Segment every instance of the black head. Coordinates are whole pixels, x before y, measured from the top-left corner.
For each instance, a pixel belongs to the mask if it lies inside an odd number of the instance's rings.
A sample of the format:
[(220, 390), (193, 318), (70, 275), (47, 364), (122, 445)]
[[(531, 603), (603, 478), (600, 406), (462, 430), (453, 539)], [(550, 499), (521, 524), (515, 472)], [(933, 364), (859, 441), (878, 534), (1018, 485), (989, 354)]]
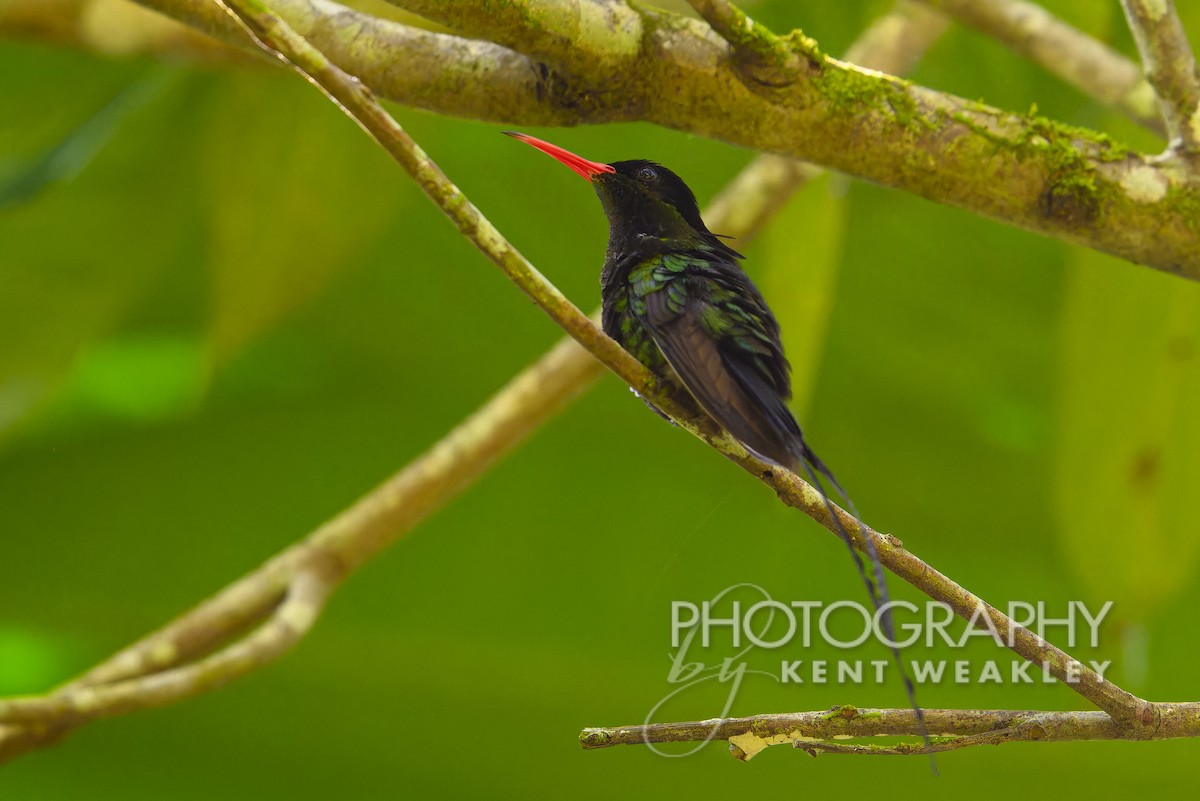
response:
[(633, 237), (685, 242), (690, 239), (699, 239), (706, 244), (725, 246), (706, 228), (693, 192), (679, 176), (668, 168), (647, 160), (637, 159), (612, 163), (613, 173), (596, 174), (592, 179), (614, 232)]
[(679, 176), (669, 169), (648, 160), (619, 161), (609, 164), (589, 161), (549, 143), (521, 134), (509, 133), (515, 137), (547, 153), (592, 183), (601, 201), (610, 225), (610, 250), (635, 251), (698, 248), (714, 249), (731, 258), (743, 257), (708, 230), (702, 219), (694, 194)]

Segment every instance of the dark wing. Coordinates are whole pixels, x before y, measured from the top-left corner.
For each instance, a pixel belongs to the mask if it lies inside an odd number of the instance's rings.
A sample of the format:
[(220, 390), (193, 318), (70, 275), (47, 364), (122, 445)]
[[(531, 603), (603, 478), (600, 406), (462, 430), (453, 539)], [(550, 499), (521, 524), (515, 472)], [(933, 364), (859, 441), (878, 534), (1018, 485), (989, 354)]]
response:
[(785, 402), (790, 395), (789, 367), (782, 352), (778, 326), (758, 291), (736, 264), (704, 254), (665, 255), (656, 269), (657, 276), (645, 293), (645, 324), (665, 358), (705, 411), (752, 451), (776, 463), (791, 467), (807, 452), (799, 428)]

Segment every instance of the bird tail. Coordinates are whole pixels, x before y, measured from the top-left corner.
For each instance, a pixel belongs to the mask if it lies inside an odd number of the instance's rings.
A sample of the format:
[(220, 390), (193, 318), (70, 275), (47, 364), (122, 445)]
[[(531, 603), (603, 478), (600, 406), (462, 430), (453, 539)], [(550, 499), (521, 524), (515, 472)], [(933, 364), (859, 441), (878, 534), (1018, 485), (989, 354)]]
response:
[[(915, 714), (919, 732), (927, 748), (932, 745), (922, 709), (917, 702), (914, 683), (903, 663), (899, 648), (895, 645), (894, 626), (887, 581), (873, 539), (867, 532), (867, 528), (850, 497), (836, 479), (832, 472), (807, 444), (801, 441), (800, 455), (797, 459), (797, 466), (802, 466), (810, 481), (820, 494), (839, 536), (846, 544), (876, 612), (880, 613), (880, 623), (895, 663), (902, 678), (909, 703)], [(871, 568), (869, 572), (837, 512), (817, 474), (825, 479), (844, 502), (858, 527)], [(930, 763), (933, 774), (938, 774), (935, 757), (931, 751)]]

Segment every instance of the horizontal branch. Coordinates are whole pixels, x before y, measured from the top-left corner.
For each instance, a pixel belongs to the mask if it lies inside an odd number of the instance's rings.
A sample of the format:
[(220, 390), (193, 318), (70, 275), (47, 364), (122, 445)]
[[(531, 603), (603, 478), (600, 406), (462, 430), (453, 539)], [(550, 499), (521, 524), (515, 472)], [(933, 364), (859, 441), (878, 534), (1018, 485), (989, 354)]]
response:
[[(922, 714), (933, 743), (909, 742), (893, 745), (850, 744), (844, 739), (886, 736), (916, 736), (922, 732), (912, 709), (862, 709), (844, 706), (825, 711), (766, 715), (712, 720), (583, 729), (579, 737), (583, 749), (595, 749), (626, 745), (728, 741), (733, 756), (746, 761), (771, 745), (790, 744), (815, 756), (819, 753), (877, 755), (916, 755), (1015, 742), (1053, 742), (1134, 739), (1128, 729), (1121, 728), (1106, 713), (1091, 711), (1044, 711), (925, 709)], [(1160, 704), (1160, 724), (1151, 735), (1135, 739), (1200, 738), (1200, 703)]]

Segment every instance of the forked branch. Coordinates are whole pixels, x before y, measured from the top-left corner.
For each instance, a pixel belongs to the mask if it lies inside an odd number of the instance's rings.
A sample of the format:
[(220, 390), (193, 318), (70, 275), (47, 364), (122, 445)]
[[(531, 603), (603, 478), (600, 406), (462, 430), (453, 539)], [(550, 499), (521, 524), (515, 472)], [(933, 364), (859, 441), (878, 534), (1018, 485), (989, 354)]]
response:
[(1154, 90), (1143, 76), (1140, 67), (1106, 44), (1071, 26), (1038, 4), (1024, 0), (915, 0), (952, 16), (957, 21), (995, 39), (1010, 49), (1099, 101), (1119, 110), (1138, 123), (1160, 134), (1166, 133)]

